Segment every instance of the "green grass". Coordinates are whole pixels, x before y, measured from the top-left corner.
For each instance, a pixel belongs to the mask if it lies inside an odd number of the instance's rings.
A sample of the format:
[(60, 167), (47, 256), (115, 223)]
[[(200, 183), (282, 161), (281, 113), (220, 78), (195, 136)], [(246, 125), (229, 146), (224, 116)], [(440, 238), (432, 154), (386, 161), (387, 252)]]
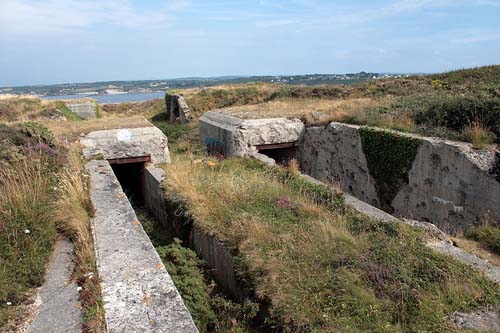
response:
[(494, 252), (495, 253), (500, 255), (500, 227), (497, 225), (491, 225), (487, 224), (473, 228), (465, 235), (469, 238), (478, 241), (483, 247)]
[[(15, 163), (0, 171), (0, 312), (0, 327), (4, 326), (12, 313), (7, 307), (15, 306), (23, 303), (32, 288), (38, 287), (43, 283), (46, 263), (52, 251), (56, 235), (56, 229), (52, 216), (52, 198), (50, 192), (53, 176), (50, 166), (41, 160), (31, 159), (29, 160)], [(12, 305), (7, 305), (8, 301)]]
[(61, 101), (57, 101), (56, 104), (57, 109), (65, 116), (68, 121), (79, 121), (83, 119), (78, 115), (70, 110), (66, 105), (65, 103)]
[(40, 286), (43, 282), (45, 270), (45, 265), (52, 251), (56, 236), (56, 227), (53, 216), (54, 203), (53, 190), (55, 175), (60, 168), (61, 162), (60, 153), (54, 145), (53, 137), (47, 129), (36, 123), (22, 123), (11, 127), (0, 124), (0, 279), (0, 327), (6, 325), (8, 321), (18, 314), (16, 306), (22, 304), (27, 298), (33, 288)]
[(161, 130), (167, 137), (170, 151), (174, 154), (182, 154), (201, 155), (202, 151), (200, 144), (201, 140), (199, 135), (198, 124), (197, 120), (187, 124), (172, 124), (167, 121), (167, 116), (165, 112), (162, 112), (155, 115), (151, 118), (152, 123)]
[(253, 160), (233, 159), (215, 162), (215, 166), (202, 163), (193, 163), (183, 156), (166, 167), (166, 183), (167, 197), (171, 194), (180, 195), (197, 225), (203, 230), (218, 237), (235, 254), (236, 272), (242, 286), (253, 292), (252, 300), (267, 308), (264, 327), (296, 332), (449, 332), (455, 330), (443, 317), (456, 311), (469, 311), (489, 304), (500, 305), (500, 289), (481, 274), (448, 257), (435, 253), (422, 243), (423, 234), (402, 223), (387, 223), (372, 221), (349, 211), (342, 203), (341, 194), (326, 194), (305, 185), (291, 172), (268, 168)]
[(248, 328), (252, 326), (252, 321), (256, 315), (256, 305), (250, 302), (243, 304), (235, 303), (218, 291), (218, 287), (211, 279), (203, 260), (199, 259), (193, 250), (184, 246), (180, 240), (175, 238), (171, 232), (163, 225), (159, 223), (146, 211), (136, 207), (136, 211), (144, 229), (147, 233), (171, 276), (200, 332), (248, 332)]

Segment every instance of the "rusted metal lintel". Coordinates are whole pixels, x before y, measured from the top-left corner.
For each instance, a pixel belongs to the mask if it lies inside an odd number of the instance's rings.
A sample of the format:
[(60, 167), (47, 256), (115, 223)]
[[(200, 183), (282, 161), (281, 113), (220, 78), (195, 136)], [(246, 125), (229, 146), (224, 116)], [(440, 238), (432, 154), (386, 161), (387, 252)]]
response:
[(255, 146), (257, 150), (264, 150), (277, 149), (290, 148), (295, 147), (297, 143), (295, 142), (288, 142), (290, 143), (285, 143), (269, 144), (259, 145)]
[(140, 163), (149, 162), (151, 161), (151, 157), (149, 156), (142, 156), (138, 157), (130, 157), (124, 158), (110, 159), (107, 161), (111, 164), (121, 164)]

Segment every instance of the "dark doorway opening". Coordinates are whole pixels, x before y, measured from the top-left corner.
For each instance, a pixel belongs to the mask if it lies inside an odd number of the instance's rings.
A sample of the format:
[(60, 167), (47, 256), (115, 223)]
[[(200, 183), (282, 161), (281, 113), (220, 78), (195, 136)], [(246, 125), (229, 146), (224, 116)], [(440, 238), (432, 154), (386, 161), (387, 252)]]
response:
[(298, 160), (298, 150), (295, 141), (291, 143), (285, 143), (264, 145), (260, 145), (256, 146), (258, 152), (267, 156), (275, 160), (277, 164), (285, 166), (289, 164), (291, 160)]
[(131, 158), (127, 159), (108, 160), (123, 190), (133, 205), (138, 205), (140, 206), (144, 204), (144, 184), (145, 176), (144, 178), (145, 164), (145, 158)]

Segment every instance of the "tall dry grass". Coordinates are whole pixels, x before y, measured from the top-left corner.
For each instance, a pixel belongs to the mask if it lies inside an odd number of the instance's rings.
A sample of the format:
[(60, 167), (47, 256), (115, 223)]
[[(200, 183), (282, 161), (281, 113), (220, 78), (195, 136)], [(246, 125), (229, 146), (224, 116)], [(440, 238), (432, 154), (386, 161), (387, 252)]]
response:
[(167, 176), (164, 186), (168, 195), (181, 196), (196, 225), (208, 233), (217, 237), (236, 254), (236, 273), (242, 285), (254, 291), (256, 299), (268, 304), (266, 321), (284, 331), (343, 332), (372, 331), (377, 332), (407, 332), (420, 331), (449, 332), (453, 327), (443, 319), (446, 315), (458, 310), (470, 309), (484, 304), (500, 304), (500, 289), (485, 278), (454, 261), (436, 254), (422, 244), (419, 233), (404, 224), (376, 222), (343, 209), (340, 205), (331, 207), (320, 201), (314, 192), (292, 174), (288, 179), (277, 169), (270, 169), (252, 160), (234, 159), (211, 163), (193, 163), (187, 158), (179, 157), (165, 167)]
[(463, 134), (466, 140), (472, 143), (475, 148), (483, 149), (486, 148), (495, 142), (496, 137), (484, 123), (480, 121), (474, 121), (463, 129)]
[(84, 332), (105, 332), (104, 311), (102, 305), (100, 286), (97, 271), (93, 238), (90, 223), (90, 219), (93, 213), (93, 208), (90, 198), (88, 182), (88, 177), (84, 172), (83, 160), (78, 147), (73, 147), (68, 151), (67, 164), (58, 177), (57, 194), (58, 198), (55, 205), (54, 216), (59, 230), (65, 234), (74, 244), (75, 261), (76, 265), (74, 275), (82, 289), (80, 293), (80, 300), (84, 315)]
[(0, 328), (16, 315), (15, 306), (23, 303), (28, 297), (32, 289), (41, 285), (44, 281), (45, 265), (52, 251), (56, 237), (56, 228), (51, 215), (53, 207), (51, 192), (51, 186), (53, 182), (53, 171), (50, 164), (41, 158), (32, 157), (7, 165), (3, 165), (0, 169)]

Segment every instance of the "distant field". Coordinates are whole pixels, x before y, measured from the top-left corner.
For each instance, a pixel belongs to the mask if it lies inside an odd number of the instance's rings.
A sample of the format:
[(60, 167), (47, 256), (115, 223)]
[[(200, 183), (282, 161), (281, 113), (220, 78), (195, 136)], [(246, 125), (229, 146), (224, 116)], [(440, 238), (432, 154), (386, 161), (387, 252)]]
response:
[(257, 117), (296, 117), (305, 119), (310, 125), (326, 123), (331, 120), (388, 128), (457, 140), (473, 142), (479, 147), (495, 142), (500, 143), (500, 66), (489, 66), (433, 75), (371, 80), (360, 84), (342, 85), (299, 86), (263, 83), (225, 86), (180, 91), (185, 96), (195, 116), (200, 116), (208, 110), (221, 109), (225, 112), (246, 118)]

